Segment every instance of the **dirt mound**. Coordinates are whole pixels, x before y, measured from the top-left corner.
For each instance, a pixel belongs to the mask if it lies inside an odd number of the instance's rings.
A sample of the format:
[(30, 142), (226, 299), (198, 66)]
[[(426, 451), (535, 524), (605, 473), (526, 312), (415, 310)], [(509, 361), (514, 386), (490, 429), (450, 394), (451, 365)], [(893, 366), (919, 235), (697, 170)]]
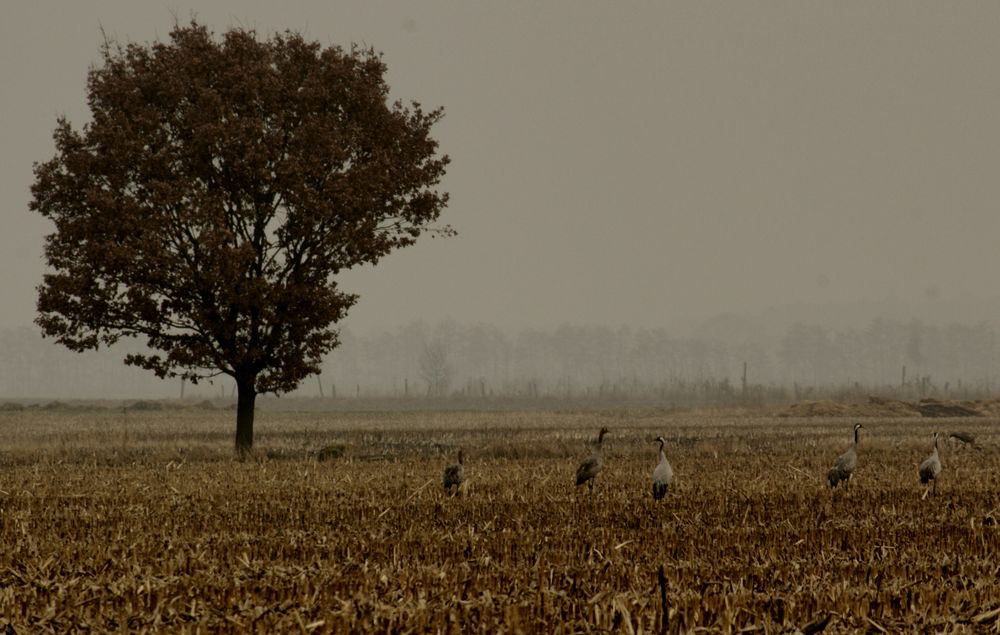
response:
[(1000, 417), (1000, 399), (994, 399), (992, 400), (979, 400), (968, 402), (968, 405), (976, 409), (982, 416), (993, 417)]
[(869, 396), (867, 404), (863, 404), (862, 407), (865, 413), (863, 416), (882, 417), (903, 417), (920, 416), (921, 412), (914, 404), (900, 400), (887, 398), (876, 396)]
[(142, 411), (156, 411), (164, 409), (164, 405), (158, 401), (142, 400), (138, 400), (127, 406), (127, 410)]
[(965, 403), (945, 401), (941, 401), (934, 399), (922, 399), (917, 405), (920, 414), (925, 417), (960, 417), (983, 416), (982, 413), (971, 404)]
[(779, 413), (778, 416), (789, 417), (826, 417), (849, 416), (852, 414), (851, 409), (851, 404), (846, 404), (835, 402), (828, 400), (821, 400), (819, 401), (805, 401), (792, 404), (785, 410)]
[(915, 405), (902, 401), (873, 396), (865, 403), (844, 403), (827, 400), (813, 401), (805, 401), (793, 404), (778, 414), (785, 417), (907, 417), (920, 416), (920, 412)]
[(925, 398), (916, 403), (870, 395), (866, 403), (841, 403), (828, 400), (812, 401), (805, 401), (793, 404), (777, 414), (783, 417), (926, 417), (930, 418), (943, 417), (1000, 417), (1000, 400), (974, 401), (963, 402)]

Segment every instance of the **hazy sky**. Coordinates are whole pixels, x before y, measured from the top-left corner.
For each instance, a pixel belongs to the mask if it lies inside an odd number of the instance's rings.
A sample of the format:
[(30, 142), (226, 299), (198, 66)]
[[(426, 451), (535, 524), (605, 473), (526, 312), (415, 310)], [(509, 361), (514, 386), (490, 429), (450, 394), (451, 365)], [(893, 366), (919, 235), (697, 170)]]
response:
[(440, 318), (514, 326), (603, 323), (660, 326), (723, 312), (753, 312), (788, 303), (846, 303), (894, 298), (909, 301), (1000, 293), (1000, 74), (1000, 3), (890, 2), (393, 2), (270, 1), (168, 2), (5, 2), (0, 29), (0, 262), (4, 269), (0, 327), (30, 323), (43, 266), (40, 247), (48, 224), (27, 209), (32, 163), (52, 157), (51, 134), (59, 114), (79, 125), (86, 121), (85, 79), (105, 32), (123, 41), (165, 40), (176, 15), (185, 20), (193, 14), (220, 33), (232, 26), (254, 27), (263, 35), (291, 28), (325, 44), (366, 43), (384, 52), (394, 96), (447, 110), (435, 134), (453, 161), (443, 187), (453, 196), (443, 218), (460, 232), (456, 238), (428, 240), (385, 259), (378, 267), (346, 275), (343, 284), (363, 297), (345, 324), (360, 331)]

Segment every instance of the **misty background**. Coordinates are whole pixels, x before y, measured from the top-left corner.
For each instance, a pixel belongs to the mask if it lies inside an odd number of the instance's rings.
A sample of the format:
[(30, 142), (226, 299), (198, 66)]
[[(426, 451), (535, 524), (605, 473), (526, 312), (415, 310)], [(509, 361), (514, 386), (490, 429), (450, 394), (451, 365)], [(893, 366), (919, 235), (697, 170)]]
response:
[[(32, 323), (48, 222), (28, 210), (33, 162), (51, 159), (56, 116), (66, 115), (77, 128), (86, 122), (85, 81), (104, 36), (142, 43), (165, 38), (175, 20), (194, 16), (220, 33), (233, 26), (255, 28), (263, 35), (290, 28), (326, 45), (368, 44), (383, 52), (394, 97), (446, 110), (434, 134), (453, 161), (442, 187), (452, 195), (442, 220), (459, 230), (455, 239), (427, 240), (341, 278), (343, 287), (362, 296), (343, 324), (343, 345), (329, 357), (319, 382), (307, 379), (299, 393), (325, 396), (461, 394), (538, 396), (743, 394), (744, 362), (749, 390), (794, 398), (819, 385), (831, 390), (899, 390), (913, 395), (995, 391), (1000, 301), (998, 278), (1000, 111), (1000, 5), (923, 2), (610, 3), (296, 2), (147, 2), (99, 1), (66, 4), (43, 1), (6, 5), (0, 25), (0, 267), (0, 398), (179, 397), (181, 384), (121, 365), (121, 350), (76, 355), (41, 339)], [(227, 393), (224, 381), (188, 389), (188, 394)]]

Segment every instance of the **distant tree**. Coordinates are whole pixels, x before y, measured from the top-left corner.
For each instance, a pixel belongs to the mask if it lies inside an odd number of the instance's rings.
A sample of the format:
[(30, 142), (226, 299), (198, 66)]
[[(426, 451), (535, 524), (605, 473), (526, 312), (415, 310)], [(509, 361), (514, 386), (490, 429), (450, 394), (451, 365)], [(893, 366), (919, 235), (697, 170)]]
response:
[(906, 358), (910, 361), (918, 364), (923, 361), (923, 348), (924, 328), (921, 322), (917, 320), (913, 320), (909, 324), (905, 326), (906, 336)]
[(425, 345), (420, 360), (421, 377), (428, 383), (428, 396), (435, 396), (440, 397), (446, 395), (452, 381), (453, 369), (448, 359), (448, 348), (442, 339), (435, 339)]
[(124, 337), (144, 337), (150, 352), (128, 354), (126, 363), (193, 382), (221, 374), (232, 376), (239, 392), (235, 446), (241, 454), (252, 448), (255, 397), (260, 393), (289, 391), (319, 369), (323, 356), (338, 345), (337, 323), (358, 298), (340, 289), (335, 276), (348, 268), (378, 261), (393, 250), (413, 243), (424, 232), (451, 235), (450, 227), (433, 227), (449, 197), (436, 190), (448, 162), (429, 133), (443, 112), (389, 101), (383, 59), (371, 49), (323, 47), (289, 31), (261, 41), (252, 30), (233, 29), (218, 38), (205, 27), (194, 22), (171, 30), (169, 41), (149, 45), (104, 43), (101, 63), (88, 72), (87, 97), (93, 120), (77, 131), (61, 117), (54, 133), (56, 156), (36, 166), (31, 208), (55, 223), (55, 232), (46, 237), (45, 256), (50, 269), (39, 288), (37, 323), (45, 333), (76, 352), (112, 344)]
[(791, 325), (781, 340), (780, 344), (779, 357), (791, 370), (799, 382), (806, 377), (812, 386), (816, 386), (828, 378), (823, 376), (822, 371), (828, 367), (833, 354), (827, 330), (821, 326), (798, 322)]

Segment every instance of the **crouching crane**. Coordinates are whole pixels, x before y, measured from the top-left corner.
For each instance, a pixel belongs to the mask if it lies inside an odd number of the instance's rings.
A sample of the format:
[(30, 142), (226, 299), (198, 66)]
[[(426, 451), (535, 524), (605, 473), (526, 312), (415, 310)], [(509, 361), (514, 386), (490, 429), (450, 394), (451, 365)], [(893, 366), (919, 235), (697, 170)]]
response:
[[(933, 492), (936, 496), (936, 486), (942, 467), (938, 451), (938, 432), (934, 432), (933, 438), (934, 440), (934, 447), (931, 454), (919, 465), (919, 473), (921, 484), (926, 486), (929, 482), (933, 480)], [(923, 497), (925, 499), (930, 488), (926, 488)]]
[(445, 468), (443, 475), (443, 486), (447, 494), (460, 493), (465, 480), (464, 473), (464, 451), (460, 450), (458, 454), (458, 462)]

